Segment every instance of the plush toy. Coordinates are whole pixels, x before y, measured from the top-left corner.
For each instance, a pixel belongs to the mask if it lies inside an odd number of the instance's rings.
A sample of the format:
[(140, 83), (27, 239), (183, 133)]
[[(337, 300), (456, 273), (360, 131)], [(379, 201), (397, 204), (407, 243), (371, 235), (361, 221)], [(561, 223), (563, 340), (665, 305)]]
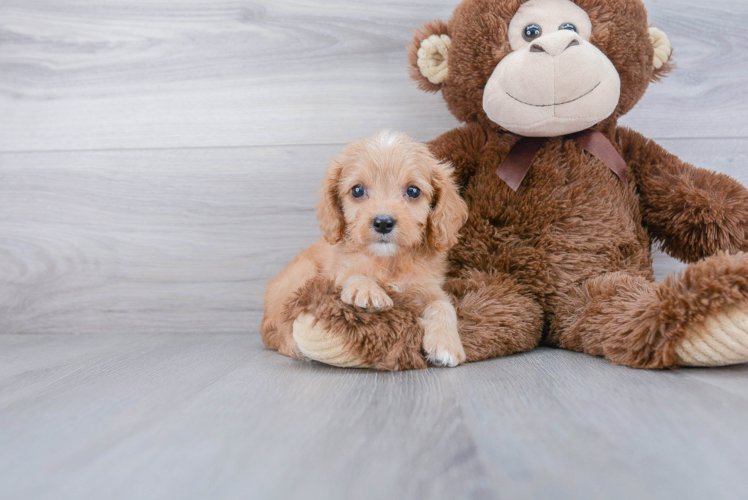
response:
[[(429, 147), (437, 157), (452, 163), (470, 214), (458, 244), (451, 250), (446, 288), (455, 305), (468, 362), (530, 350), (541, 344), (602, 356), (616, 364), (642, 368), (726, 365), (748, 361), (748, 253), (748, 191), (733, 179), (685, 163), (639, 133), (617, 125), (617, 120), (636, 105), (650, 84), (669, 72), (671, 48), (666, 35), (650, 25), (641, 0), (462, 0), (449, 23), (431, 22), (417, 32), (410, 51), (411, 74), (423, 91), (441, 91), (450, 111), (466, 125), (435, 138)], [(420, 306), (408, 296), (395, 296), (393, 310), (376, 315), (344, 305), (333, 285), (318, 280), (309, 282), (288, 308), (295, 315), (294, 336), (305, 356), (334, 364), (395, 370), (423, 367), (417, 322)], [(681, 274), (654, 282), (650, 247), (653, 242), (671, 255), (691, 264)]]

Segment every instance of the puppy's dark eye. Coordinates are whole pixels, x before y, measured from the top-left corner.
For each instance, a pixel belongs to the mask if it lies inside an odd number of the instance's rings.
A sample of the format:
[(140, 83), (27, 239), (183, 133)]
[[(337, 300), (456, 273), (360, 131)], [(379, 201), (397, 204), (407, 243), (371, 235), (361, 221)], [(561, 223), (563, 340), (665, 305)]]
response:
[(355, 185), (351, 190), (351, 194), (353, 198), (359, 199), (363, 197), (366, 193), (366, 192), (365, 188), (361, 185)]
[(531, 24), (524, 29), (523, 36), (524, 39), (529, 42), (541, 36), (543, 30), (539, 26), (535, 24)]
[(411, 198), (415, 199), (419, 198), (421, 194), (421, 190), (417, 187), (415, 186), (411, 186), (406, 189), (406, 195)]
[(563, 23), (559, 28), (559, 30), (568, 30), (576, 32), (577, 31), (576, 26), (570, 23)]

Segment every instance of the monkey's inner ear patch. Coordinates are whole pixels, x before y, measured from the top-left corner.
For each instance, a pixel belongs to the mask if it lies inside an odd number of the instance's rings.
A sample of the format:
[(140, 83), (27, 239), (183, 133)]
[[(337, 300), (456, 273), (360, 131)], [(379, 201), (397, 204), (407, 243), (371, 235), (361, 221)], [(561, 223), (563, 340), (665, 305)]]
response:
[(440, 35), (432, 35), (422, 41), (419, 49), (417, 53), (418, 58), (417, 63), (422, 75), (431, 83), (437, 85), (442, 84), (447, 80), (448, 74), (448, 54), (451, 44), (451, 38), (445, 34)]
[(660, 69), (669, 59), (672, 53), (672, 46), (665, 33), (657, 28), (653, 27), (649, 27), (649, 35), (654, 47), (654, 58), (653, 65), (656, 70)]

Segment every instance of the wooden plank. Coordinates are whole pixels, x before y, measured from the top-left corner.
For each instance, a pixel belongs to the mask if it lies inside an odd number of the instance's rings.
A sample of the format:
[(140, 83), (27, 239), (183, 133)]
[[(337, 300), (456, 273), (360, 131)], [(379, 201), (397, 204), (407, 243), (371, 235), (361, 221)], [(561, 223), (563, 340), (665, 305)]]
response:
[(299, 249), (319, 237), (313, 209), (325, 167), (336, 147), (318, 146), (301, 148), (278, 148), (27, 154), (3, 155), (0, 161), (0, 275), (7, 286), (0, 287), (0, 333), (171, 331), (199, 332), (246, 331), (256, 329), (261, 311), (261, 297), (266, 279), (281, 269)]
[[(448, 18), (457, 0), (368, 2), (363, 0), (320, 2), (313, 0), (260, 0), (249, 4), (224, 1), (187, 0), (54, 2), (47, 0), (6, 0), (0, 6), (4, 32), (0, 66), (0, 151), (199, 147), (344, 143), (369, 135), (382, 126), (390, 126), (428, 140), (456, 125), (440, 97), (419, 92), (407, 78), (405, 49), (413, 29), (434, 18)], [(748, 6), (743, 0), (648, 0), (651, 20), (667, 31), (676, 48), (678, 68), (663, 84), (652, 86), (644, 100), (624, 121), (652, 137), (748, 137), (748, 35), (744, 29)]]
[[(746, 137), (748, 130), (746, 116), (748, 105), (748, 35), (744, 30), (737, 36), (733, 35), (734, 27), (723, 29), (735, 21), (748, 19), (748, 3), (740, 0), (701, 2), (697, 0), (643, 0), (648, 9), (650, 22), (666, 32), (674, 48), (673, 59), (676, 65), (674, 71), (660, 83), (652, 84), (642, 100), (632, 112), (621, 120), (622, 124), (631, 126), (649, 137), (657, 138)], [(722, 112), (729, 114), (728, 122), (719, 123)]]
[[(46, 383), (36, 383), (36, 392), (7, 390), (0, 394), (0, 496), (11, 498), (141, 498), (227, 498), (251, 496), (255, 498), (335, 498), (358, 491), (345, 477), (357, 476), (365, 497), (400, 491), (406, 499), (432, 493), (438, 499), (464, 493), (467, 498), (481, 497), (487, 488), (468, 432), (434, 404), (452, 404), (438, 393), (434, 373), (414, 372), (398, 376), (338, 370), (293, 360), (264, 350), (255, 335), (95, 335), (111, 339), (113, 351), (72, 370), (65, 367), (46, 371)], [(410, 414), (414, 421), (390, 420), (390, 399), (395, 398), (394, 414)], [(412, 439), (415, 428), (428, 429), (429, 440)], [(376, 459), (394, 453), (399, 457), (397, 462)], [(82, 348), (81, 335), (66, 349)], [(428, 390), (428, 398), (412, 397), (420, 390)], [(424, 453), (431, 448), (443, 448), (440, 454)], [(55, 336), (33, 336), (42, 343)], [(377, 477), (389, 479), (385, 482), (372, 481)]]
[[(716, 495), (721, 498), (740, 499), (748, 492), (748, 483), (743, 472), (748, 464), (744, 451), (746, 434), (740, 427), (748, 409), (746, 401), (716, 387), (693, 380), (684, 371), (670, 372), (645, 371), (611, 366), (604, 360), (566, 351), (539, 350), (522, 357), (510, 357), (489, 366), (470, 364), (462, 372), (448, 372), (444, 376), (455, 380), (455, 390), (467, 424), (479, 438), (477, 442), (488, 463), (502, 465), (492, 467), (493, 477), (505, 498), (632, 498), (643, 499), (684, 498), (695, 499)], [(748, 373), (748, 365), (733, 368), (737, 372)]]
[[(427, 140), (456, 125), (439, 97), (422, 94), (407, 80), (404, 48), (414, 27), (434, 18), (447, 18), (457, 1), (260, 1), (150, 0), (51, 2), (47, 0), (4, 0), (0, 6), (0, 312), (0, 498), (517, 498), (746, 498), (748, 365), (720, 369), (643, 372), (617, 367), (588, 356), (548, 349), (454, 369), (391, 374), (337, 369), (289, 359), (263, 349), (257, 330), (265, 281), (319, 235), (312, 209), (326, 163), (344, 144), (388, 125)], [(748, 36), (743, 28), (748, 9), (744, 0), (647, 0), (651, 20), (667, 32), (676, 47), (677, 72), (654, 87), (624, 121), (695, 164), (733, 175), (747, 185)], [(658, 278), (683, 267), (680, 263), (656, 253), (655, 270)]]
[[(33, 336), (37, 343), (64, 353), (79, 350), (84, 359), (41, 370), (35, 358), (26, 358), (27, 370), (9, 380), (3, 380), (0, 401), (0, 413), (4, 428), (0, 432), (2, 474), (0, 498), (67, 497), (65, 491), (89, 469), (90, 462), (102, 459), (100, 455), (117, 442), (144, 431), (154, 422), (165, 418), (181, 404), (214, 383), (241, 363), (247, 363), (258, 351), (257, 344), (250, 353), (247, 348), (258, 340), (255, 336), (201, 336), (179, 335), (175, 337), (132, 335), (115, 336), (103, 335), (65, 337), (67, 345), (57, 343), (62, 336)], [(89, 485), (77, 484), (80, 498), (89, 494), (108, 477), (104, 474), (89, 480)], [(101, 342), (100, 337), (109, 343), (97, 356), (86, 355), (88, 341)], [(120, 479), (128, 473), (122, 468), (123, 476), (113, 476), (108, 479)], [(3, 335), (1, 342), (14, 336)]]
[[(711, 385), (692, 378), (685, 372), (646, 372), (611, 366), (602, 359), (551, 349), (456, 368), (397, 373), (337, 369), (264, 351), (257, 335), (229, 334), (114, 335), (106, 334), (71, 336), (33, 335), (25, 346), (17, 344), (18, 336), (0, 335), (0, 352), (24, 360), (26, 367), (11, 379), (0, 379), (0, 498), (160, 499), (251, 498), (327, 499), (350, 498), (643, 498), (703, 498), (740, 499), (748, 489), (746, 466), (748, 400), (721, 388), (721, 381)], [(29, 345), (36, 353), (46, 346), (71, 360), (42, 370)], [(748, 375), (748, 365), (731, 369), (740, 377)], [(88, 342), (98, 343), (99, 355), (91, 355)]]
[(723, 367), (715, 369), (690, 369), (685, 371), (685, 375), (689, 377), (711, 385), (740, 397), (744, 399), (748, 399), (748, 365), (743, 365)]
[[(303, 248), (319, 236), (313, 208), (326, 164), (342, 145), (289, 147), (0, 154), (0, 281), (0, 333), (168, 332), (245, 332), (257, 330), (262, 312), (261, 298), (267, 279), (276, 274)], [(748, 161), (748, 147), (743, 140), (662, 141), (672, 152), (703, 166), (735, 175), (744, 184), (748, 178), (742, 166)], [(660, 254), (655, 258), (658, 277), (682, 268), (681, 264)]]

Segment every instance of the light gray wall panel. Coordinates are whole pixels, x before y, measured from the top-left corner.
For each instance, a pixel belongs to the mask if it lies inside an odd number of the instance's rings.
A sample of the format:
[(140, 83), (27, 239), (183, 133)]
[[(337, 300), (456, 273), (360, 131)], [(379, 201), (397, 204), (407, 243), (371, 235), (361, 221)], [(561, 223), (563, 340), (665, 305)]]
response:
[[(261, 299), (266, 280), (280, 271), (302, 249), (320, 236), (313, 209), (326, 165), (343, 145), (285, 147), (0, 154), (0, 282), (0, 333), (163, 332), (256, 332), (262, 312)], [(743, 139), (663, 140), (661, 144), (690, 162), (733, 175), (746, 184), (748, 175), (742, 168), (748, 161), (748, 145)], [(683, 265), (659, 253), (656, 257), (656, 274), (660, 279)]]
[[(0, 150), (5, 151), (271, 145), (344, 143), (370, 134), (381, 126), (392, 126), (427, 140), (456, 125), (440, 97), (420, 93), (408, 79), (405, 48), (415, 27), (436, 18), (448, 19), (456, 0), (371, 2), (359, 0), (333, 2), (272, 0), (257, 1), (153, 0), (51, 2), (47, 0), (7, 0), (0, 4), (0, 117)], [(648, 0), (651, 21), (667, 31), (676, 49), (677, 70), (662, 84), (653, 85), (643, 101), (624, 121), (651, 137), (748, 137), (748, 35), (744, 28), (748, 5), (744, 0), (717, 0), (706, 4), (699, 0)]]
[[(330, 368), (264, 351), (258, 332), (264, 283), (319, 236), (313, 208), (326, 163), (349, 142), (389, 125), (426, 141), (456, 125), (439, 96), (420, 93), (407, 78), (405, 48), (414, 27), (435, 18), (446, 19), (458, 1), (172, 0), (6, 0), (0, 1), (0, 498), (25, 499), (468, 498), (745, 499), (747, 495), (748, 364), (723, 369), (646, 372), (617, 367), (586, 355), (546, 349), (457, 368), (393, 374)], [(640, 104), (624, 121), (689, 162), (748, 181), (748, 4), (743, 0), (646, 0), (651, 21), (667, 32), (676, 49), (677, 70), (662, 83), (652, 86)], [(654, 271), (659, 278), (684, 266), (657, 252)]]

